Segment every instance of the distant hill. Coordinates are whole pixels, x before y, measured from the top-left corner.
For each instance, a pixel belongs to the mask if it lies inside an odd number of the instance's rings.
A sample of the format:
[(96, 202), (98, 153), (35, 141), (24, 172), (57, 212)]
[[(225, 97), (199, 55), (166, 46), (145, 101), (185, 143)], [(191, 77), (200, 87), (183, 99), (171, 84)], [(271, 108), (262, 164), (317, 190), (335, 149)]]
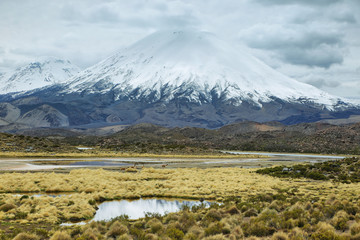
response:
[(87, 139), (87, 143), (96, 145), (113, 150), (140, 149), (143, 151), (160, 151), (169, 147), (177, 149), (188, 146), (206, 149), (221, 149), (252, 151), (298, 152), (327, 153), (350, 154), (360, 154), (360, 123), (338, 126), (325, 123), (305, 123), (287, 126), (276, 122), (265, 123), (249, 122), (242, 122), (228, 125), (218, 129), (214, 130), (190, 127), (180, 128), (168, 128), (150, 124), (142, 124), (131, 126), (115, 134), (105, 137), (98, 138), (92, 137), (72, 138), (73, 142), (75, 138), (78, 143)]
[(221, 150), (266, 151), (275, 152), (304, 152), (315, 153), (360, 154), (360, 123), (339, 126), (326, 123), (305, 123), (287, 126), (277, 122), (260, 123), (247, 121), (247, 122), (234, 123), (215, 130), (194, 127), (170, 128), (145, 123), (131, 126), (114, 126), (109, 131), (119, 131), (108, 136), (88, 135), (101, 132), (105, 129), (94, 129), (91, 133), (86, 130), (77, 129), (45, 128), (38, 128), (33, 130), (19, 131), (24, 135), (1, 134), (2, 138), (1, 144), (3, 150), (18, 149), (25, 149), (36, 146), (38, 150), (55, 151), (79, 145), (96, 146), (105, 150), (156, 153), (190, 151), (195, 150), (199, 152)]

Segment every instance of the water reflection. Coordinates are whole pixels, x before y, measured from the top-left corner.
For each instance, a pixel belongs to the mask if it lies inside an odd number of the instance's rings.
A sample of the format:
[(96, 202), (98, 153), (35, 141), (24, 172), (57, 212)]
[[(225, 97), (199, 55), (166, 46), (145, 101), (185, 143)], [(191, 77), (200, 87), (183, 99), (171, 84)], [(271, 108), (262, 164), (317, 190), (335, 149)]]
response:
[(68, 164), (70, 165), (75, 166), (130, 166), (130, 164), (126, 163), (110, 161), (80, 161), (72, 163)]
[[(183, 205), (191, 207), (196, 206), (203, 204), (199, 201), (189, 201), (173, 200), (151, 199), (140, 199), (138, 200), (130, 201), (126, 200), (106, 202), (103, 203), (98, 206), (99, 208), (96, 213), (93, 219), (94, 221), (109, 220), (116, 217), (123, 215), (127, 215), (131, 219), (136, 219), (145, 217), (145, 213), (155, 213), (163, 215), (167, 213), (180, 211)], [(203, 202), (207, 208), (210, 204), (207, 202)]]

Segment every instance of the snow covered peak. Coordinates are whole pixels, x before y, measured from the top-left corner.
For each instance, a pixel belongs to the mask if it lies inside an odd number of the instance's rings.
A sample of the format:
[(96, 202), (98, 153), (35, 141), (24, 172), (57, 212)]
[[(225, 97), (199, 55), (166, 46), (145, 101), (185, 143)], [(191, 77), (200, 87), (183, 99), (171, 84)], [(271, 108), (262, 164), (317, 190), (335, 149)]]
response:
[(70, 61), (61, 59), (54, 57), (41, 57), (24, 66), (20, 67), (15, 70), (5, 73), (0, 77), (0, 94), (5, 94), (13, 92), (17, 92), (31, 90), (37, 88), (39, 88), (53, 84), (62, 83), (79, 72), (81, 71), (77, 66), (73, 65)]
[(310, 85), (299, 82), (280, 73), (241, 49), (239, 49), (208, 32), (186, 31), (167, 31), (163, 32), (157, 32), (145, 38), (74, 77), (70, 83), (66, 85), (63, 93), (72, 92), (104, 93), (112, 89), (119, 89), (119, 98), (136, 90), (139, 98), (150, 94), (155, 102), (160, 99), (171, 100), (186, 92), (188, 100), (197, 102), (204, 101), (211, 102), (215, 92), (219, 98), (229, 100), (237, 106), (246, 101), (260, 106), (265, 102), (269, 102), (276, 98), (291, 102), (308, 101), (323, 105), (330, 109), (341, 100)]

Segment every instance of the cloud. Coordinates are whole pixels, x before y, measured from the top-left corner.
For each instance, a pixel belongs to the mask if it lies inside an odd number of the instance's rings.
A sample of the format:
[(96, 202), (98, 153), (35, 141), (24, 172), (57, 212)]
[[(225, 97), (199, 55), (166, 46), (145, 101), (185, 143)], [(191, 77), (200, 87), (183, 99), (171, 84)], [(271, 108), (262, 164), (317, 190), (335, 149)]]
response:
[(89, 4), (82, 6), (77, 3), (68, 3), (61, 7), (61, 15), (62, 19), (70, 24), (101, 24), (113, 28), (117, 27), (128, 28), (135, 27), (144, 29), (148, 28), (181, 27), (195, 25), (199, 22), (192, 13), (192, 8), (187, 4), (181, 1), (173, 1), (157, 0), (149, 4), (149, 2), (144, 0), (140, 0), (138, 1), (123, 2), (109, 1), (93, 1)]
[(270, 50), (277, 53), (280, 59), (284, 61), (292, 64), (309, 66), (310, 67), (319, 67), (328, 68), (334, 64), (339, 64), (343, 62), (343, 55), (341, 47), (343, 46), (343, 34), (336, 32), (332, 32), (325, 29), (309, 29), (306, 27), (292, 24), (284, 26), (278, 25), (271, 25), (259, 24), (239, 33), (239, 38), (246, 43), (249, 47), (259, 49)]
[(352, 13), (348, 12), (342, 12), (337, 11), (329, 17), (338, 22), (343, 22), (351, 24), (357, 23), (357, 21), (355, 17)]
[[(350, 94), (355, 96), (356, 84), (349, 84), (360, 82), (359, 74), (356, 70), (360, 56), (360, 27), (360, 0), (247, 0), (243, 1), (233, 0), (199, 0), (195, 1), (179, 0), (139, 0), (127, 1), (105, 0), (65, 0), (59, 1), (39, 0), (35, 1), (21, 0), (1, 0), (0, 5), (0, 30), (2, 34), (0, 40), (0, 69), (11, 69), (40, 55), (51, 55), (67, 59), (83, 68), (88, 67), (157, 30), (169, 29), (192, 28), (213, 32), (225, 40), (248, 47), (250, 52), (279, 71), (289, 76), (315, 74), (312, 78), (299, 79), (305, 82), (309, 81), (321, 88), (336, 92), (338, 87), (343, 95)], [(332, 88), (333, 82), (340, 82), (340, 86)], [(345, 67), (348, 74), (340, 73)], [(345, 86), (344, 81), (350, 83)]]
[(328, 23), (332, 22), (336, 23), (355, 24), (357, 23), (357, 20), (354, 14), (350, 12), (345, 10), (345, 11), (337, 9), (332, 10), (327, 12), (325, 11), (314, 11), (313, 9), (308, 12), (304, 12), (301, 14), (294, 16), (291, 22), (297, 24), (311, 24), (315, 22), (319, 22)]
[(329, 87), (334, 88), (339, 86), (340, 84), (339, 82), (333, 81), (326, 81), (325, 79), (319, 78), (317, 79), (312, 79), (307, 81), (307, 83), (312, 85), (318, 88)]
[(301, 1), (297, 0), (257, 0), (255, 1), (264, 5), (303, 5), (322, 6), (327, 6), (333, 4), (342, 2), (344, 0), (299, 0)]
[(334, 64), (342, 64), (343, 60), (342, 52), (338, 49), (330, 47), (324, 43), (323, 45), (319, 45), (315, 48), (303, 48), (296, 46), (286, 48), (282, 48), (277, 51), (281, 54), (280, 58), (284, 60), (282, 61), (288, 62), (292, 64), (302, 65), (312, 67), (317, 67), (328, 68)]

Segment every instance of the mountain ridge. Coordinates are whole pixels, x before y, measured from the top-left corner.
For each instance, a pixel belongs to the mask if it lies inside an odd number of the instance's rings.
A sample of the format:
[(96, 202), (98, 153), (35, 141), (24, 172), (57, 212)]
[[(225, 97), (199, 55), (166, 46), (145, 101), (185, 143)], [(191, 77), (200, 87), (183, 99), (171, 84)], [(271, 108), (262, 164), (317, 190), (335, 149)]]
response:
[(40, 57), (33, 61), (14, 70), (3, 73), (0, 77), (0, 94), (8, 94), (10, 93), (27, 91), (55, 84), (64, 82), (76, 74), (80, 72), (80, 68), (74, 65), (68, 60), (66, 60), (50, 56), (45, 57)]
[[(238, 51), (232, 46), (212, 34), (204, 32), (184, 31), (176, 32), (170, 31), (155, 33), (70, 78), (66, 82), (16, 94), (0, 95), (0, 100), (22, 110), (22, 115), (27, 113), (23, 110), (45, 109), (41, 105), (51, 106), (56, 114), (50, 120), (56, 123), (56, 127), (61, 127), (91, 124), (121, 124), (128, 125), (146, 122), (167, 126), (187, 126), (215, 128), (234, 122), (248, 120), (261, 122), (272, 121), (280, 121), (286, 124), (292, 124), (300, 122), (313, 122), (323, 119), (346, 118), (352, 115), (360, 115), (360, 109), (358, 105), (344, 99), (330, 95), (310, 85), (288, 78), (245, 52)], [(28, 120), (29, 127), (33, 127), (33, 120)], [(44, 126), (51, 124), (44, 122)]]

